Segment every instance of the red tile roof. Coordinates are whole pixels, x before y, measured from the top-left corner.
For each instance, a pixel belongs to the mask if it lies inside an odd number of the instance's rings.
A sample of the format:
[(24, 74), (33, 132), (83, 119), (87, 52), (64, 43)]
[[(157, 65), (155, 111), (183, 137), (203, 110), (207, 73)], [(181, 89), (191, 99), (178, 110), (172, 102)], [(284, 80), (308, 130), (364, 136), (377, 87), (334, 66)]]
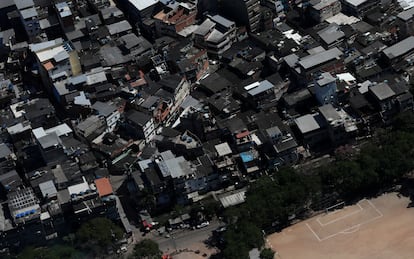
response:
[(236, 136), (237, 139), (239, 139), (247, 136), (251, 133), (248, 131), (243, 131), (245, 132), (238, 133)]
[(112, 194), (113, 192), (113, 191), (109, 178), (104, 177), (106, 178), (100, 178), (95, 180), (95, 184), (98, 191), (100, 197), (106, 196)]
[(53, 66), (52, 62), (48, 61), (50, 62), (47, 62), (43, 64), (44, 68), (48, 71), (54, 68), (54, 64)]

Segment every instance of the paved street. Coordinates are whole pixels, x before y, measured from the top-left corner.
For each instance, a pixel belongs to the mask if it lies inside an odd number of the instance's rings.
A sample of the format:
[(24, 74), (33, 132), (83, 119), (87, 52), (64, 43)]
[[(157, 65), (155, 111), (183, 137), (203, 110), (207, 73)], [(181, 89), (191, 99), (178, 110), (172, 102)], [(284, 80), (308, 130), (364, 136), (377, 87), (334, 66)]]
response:
[(158, 243), (161, 250), (164, 251), (169, 251), (180, 250), (192, 247), (193, 244), (198, 243), (202, 243), (206, 240), (212, 235), (212, 231), (220, 226), (220, 223), (217, 221), (212, 221), (209, 226), (201, 229), (191, 230), (178, 230), (172, 233), (170, 238), (166, 238), (163, 236), (159, 236), (157, 232), (153, 231), (147, 236)]
[[(151, 239), (157, 242), (161, 250), (165, 253), (183, 252), (182, 255), (186, 253), (182, 251), (195, 251), (200, 250), (202, 255), (203, 253), (211, 254), (214, 250), (208, 248), (204, 243), (212, 234), (212, 231), (216, 229), (221, 225), (219, 221), (215, 220), (211, 221), (209, 226), (199, 229), (192, 230), (188, 229), (183, 229), (175, 230), (171, 233), (169, 238), (165, 238), (165, 234), (160, 236), (156, 230), (154, 230), (145, 235), (135, 226), (138, 212), (131, 206), (131, 202), (129, 199), (128, 194), (125, 188), (125, 182), (126, 177), (125, 175), (119, 176), (111, 175), (111, 181), (112, 185), (117, 194), (117, 205), (120, 206), (122, 205), (123, 209), (118, 208), (121, 212), (121, 217), (126, 223), (132, 231), (133, 235), (133, 243), (128, 246), (128, 252), (123, 256), (127, 256), (131, 254), (134, 246), (133, 244), (136, 243), (145, 238)], [(186, 252), (191, 253), (195, 256), (194, 252)], [(127, 219), (128, 216), (129, 222)]]

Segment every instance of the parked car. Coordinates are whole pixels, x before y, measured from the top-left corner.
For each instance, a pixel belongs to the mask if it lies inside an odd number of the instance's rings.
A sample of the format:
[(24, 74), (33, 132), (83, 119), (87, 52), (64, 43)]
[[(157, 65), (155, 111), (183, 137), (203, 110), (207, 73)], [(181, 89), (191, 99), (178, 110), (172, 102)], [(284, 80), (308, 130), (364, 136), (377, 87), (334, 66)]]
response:
[(206, 220), (205, 222), (203, 222), (195, 227), (198, 229), (203, 228), (208, 226), (209, 224), (208, 220), (207, 222)]

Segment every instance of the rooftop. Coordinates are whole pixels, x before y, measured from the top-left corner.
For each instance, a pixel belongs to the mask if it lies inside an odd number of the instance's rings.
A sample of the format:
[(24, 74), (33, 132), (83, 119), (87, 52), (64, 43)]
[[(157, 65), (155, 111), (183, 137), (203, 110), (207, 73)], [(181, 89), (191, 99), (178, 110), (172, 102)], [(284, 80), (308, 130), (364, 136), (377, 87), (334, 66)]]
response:
[(334, 42), (339, 40), (344, 37), (345, 37), (345, 33), (342, 31), (340, 29), (338, 25), (334, 23), (333, 23), (329, 25), (329, 26), (318, 32), (319, 37), (328, 45), (334, 43)]
[(232, 152), (232, 151), (230, 147), (227, 142), (222, 143), (217, 145), (215, 145), (215, 148), (219, 157), (225, 156), (233, 153)]
[[(35, 5), (33, 0), (14, 0), (15, 6), (16, 4), (17, 9), (20, 9), (18, 10), (29, 8), (34, 6)], [(7, 0), (6, 1), (3, 0), (3, 1), (0, 2), (7, 2)]]
[(275, 86), (272, 83), (267, 80), (263, 80), (256, 86), (248, 90), (248, 94), (252, 96), (255, 96), (262, 93), (267, 91), (273, 88)]
[(399, 18), (404, 21), (407, 21), (413, 18), (414, 18), (414, 8), (409, 8), (411, 9), (408, 9), (399, 13), (397, 16)]
[(132, 29), (132, 27), (128, 21), (124, 20), (121, 21), (113, 24), (107, 25), (108, 30), (111, 36), (112, 35), (117, 34), (119, 33), (128, 31)]
[(377, 84), (370, 87), (369, 90), (375, 95), (377, 99), (381, 101), (389, 98), (395, 95), (395, 92), (391, 89), (389, 85), (385, 83), (379, 83), (381, 84)]
[(304, 58), (300, 59), (299, 64), (305, 69), (309, 69), (321, 64), (322, 64), (331, 60), (338, 59), (343, 54), (337, 47), (321, 52), (318, 52), (318, 53), (306, 56)]
[(134, 123), (140, 126), (144, 126), (145, 124), (151, 120), (151, 117), (148, 115), (144, 113), (133, 110), (133, 111), (128, 112), (127, 115), (128, 120), (129, 120)]
[(319, 0), (314, 2), (316, 3), (312, 5), (315, 10), (321, 10), (326, 7), (338, 1), (339, 0)]
[(103, 177), (105, 178), (100, 178), (95, 180), (95, 183), (99, 196), (102, 197), (112, 194), (113, 192), (112, 186), (110, 182), (109, 178)]
[(140, 11), (144, 10), (145, 9), (158, 3), (160, 1), (158, 0), (129, 0), (130, 3)]
[(0, 159), (4, 158), (9, 156), (12, 152), (8, 146), (4, 143), (1, 143), (0, 146)]
[(334, 120), (338, 120), (342, 118), (340, 117), (339, 113), (336, 110), (332, 105), (333, 104), (327, 104), (320, 107), (319, 106), (319, 110), (322, 116), (328, 121)]
[(299, 117), (295, 119), (295, 122), (302, 134), (304, 134), (317, 130), (321, 128), (321, 119), (319, 114), (306, 114), (306, 115)]
[(345, 0), (345, 2), (355, 7), (357, 7), (362, 4), (370, 0)]
[(411, 36), (407, 38), (383, 50), (383, 53), (390, 59), (392, 59), (403, 55), (414, 50), (414, 36)]
[(51, 180), (44, 182), (39, 184), (39, 188), (40, 188), (43, 198), (49, 198), (57, 195), (57, 190), (55, 186), (53, 181)]

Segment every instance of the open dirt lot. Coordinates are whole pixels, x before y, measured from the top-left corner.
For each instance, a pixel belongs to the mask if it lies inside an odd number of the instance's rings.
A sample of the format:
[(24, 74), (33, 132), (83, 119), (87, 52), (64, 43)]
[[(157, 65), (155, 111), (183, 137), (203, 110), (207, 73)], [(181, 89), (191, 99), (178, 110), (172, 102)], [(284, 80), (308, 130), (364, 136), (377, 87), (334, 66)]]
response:
[(405, 197), (400, 197), (395, 193), (389, 193), (370, 200), (363, 199), (355, 205), (349, 206), (316, 216), (285, 229), (280, 233), (276, 233), (267, 237), (267, 245), (277, 252), (277, 258), (286, 259), (373, 259), (405, 259), (414, 258), (414, 208), (406, 208), (410, 201)]

